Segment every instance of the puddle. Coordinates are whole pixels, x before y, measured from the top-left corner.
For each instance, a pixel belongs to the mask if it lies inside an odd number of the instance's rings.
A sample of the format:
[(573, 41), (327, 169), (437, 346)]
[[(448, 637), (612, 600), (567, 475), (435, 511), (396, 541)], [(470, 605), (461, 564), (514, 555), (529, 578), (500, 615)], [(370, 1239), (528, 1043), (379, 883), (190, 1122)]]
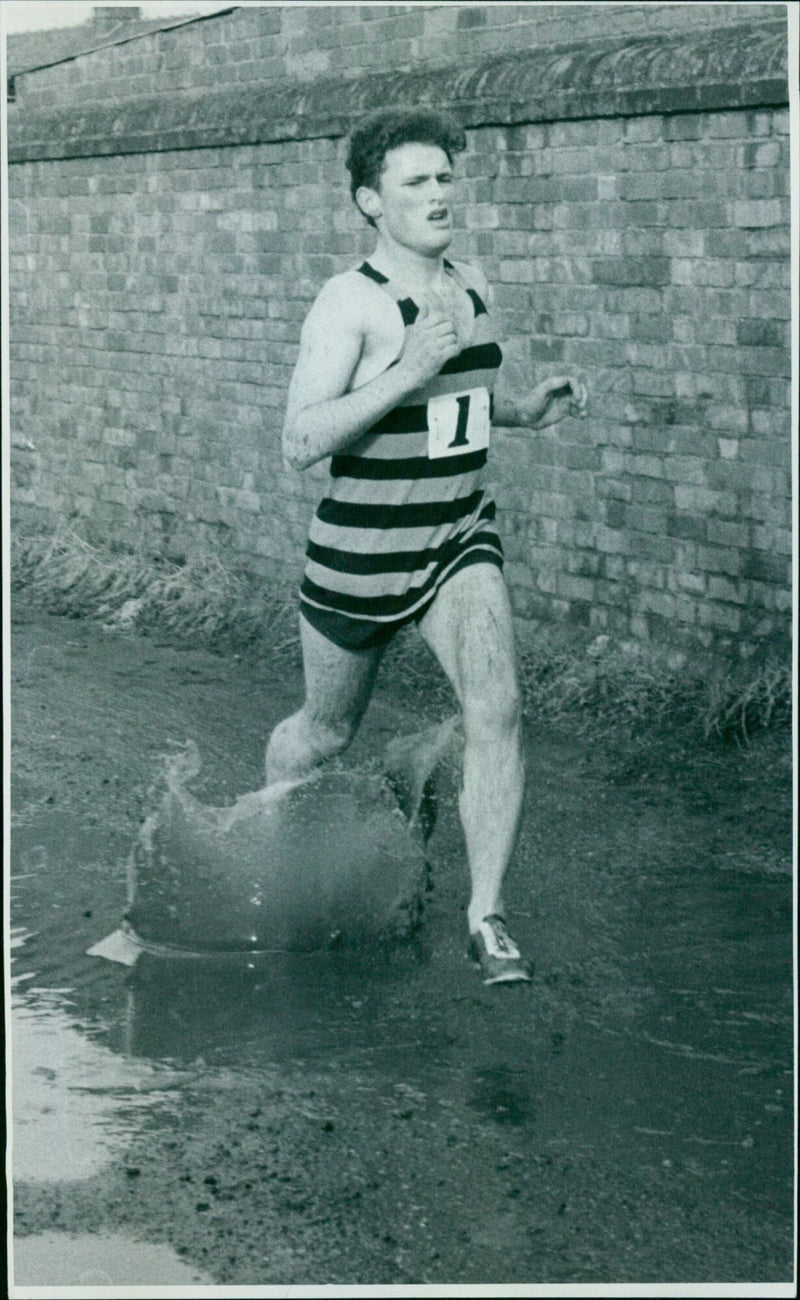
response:
[(142, 1112), (170, 1102), (176, 1082), (167, 1073), (147, 1061), (126, 1059), (94, 1039), (100, 1028), (78, 1024), (70, 1004), (70, 991), (30, 985), (36, 975), (13, 969), (24, 955), (25, 931), (16, 930), (13, 936), (14, 960), (12, 965), (10, 1058), (13, 1105), (12, 1164), (14, 1180), (74, 1181), (93, 1177), (122, 1153), (142, 1122)]
[(118, 1234), (76, 1235), (49, 1232), (15, 1239), (13, 1250), (13, 1276), (15, 1286), (84, 1287), (132, 1286), (211, 1285), (214, 1279), (184, 1262), (166, 1246), (143, 1243)]
[[(18, 798), (12, 827), (14, 1163), (19, 1282), (42, 1284), (52, 1259), (81, 1285), (141, 1282), (152, 1261), (159, 1285), (207, 1277), (233, 1285), (561, 1283), (784, 1281), (790, 1276), (793, 1186), (791, 881), (756, 864), (786, 860), (785, 823), (753, 813), (776, 782), (767, 766), (750, 794), (742, 836), (720, 835), (718, 815), (688, 814), (677, 786), (639, 800), (581, 766), (580, 741), (538, 734), (529, 746), (531, 800), (507, 897), (517, 936), (538, 964), (532, 988), (484, 989), (465, 959), (465, 872), (453, 781), (430, 844), (435, 880), (418, 937), (392, 947), (277, 957), (247, 969), (224, 960), (197, 963), (144, 958), (133, 971), (85, 955), (88, 948), (119, 925), (127, 897), (125, 859), (138, 827), (135, 788), (145, 789), (168, 737), (197, 740), (214, 803), (232, 799), (259, 781), (264, 737), (297, 683), (278, 684), (261, 720), (252, 706), (264, 686), (259, 673), (192, 652), (191, 673), (171, 650), (82, 633), (86, 654), (55, 654), (72, 627), (47, 620), (21, 628), (28, 685), (16, 700)], [(380, 752), (397, 710), (384, 700), (363, 738), (366, 752)], [(720, 763), (717, 803), (736, 803)]]

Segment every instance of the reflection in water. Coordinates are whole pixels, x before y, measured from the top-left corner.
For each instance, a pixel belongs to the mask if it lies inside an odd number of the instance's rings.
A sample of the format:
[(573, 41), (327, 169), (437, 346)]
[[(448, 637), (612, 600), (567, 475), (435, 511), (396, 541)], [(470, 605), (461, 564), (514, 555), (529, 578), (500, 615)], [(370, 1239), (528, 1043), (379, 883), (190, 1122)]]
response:
[(213, 1284), (213, 1279), (184, 1262), (165, 1245), (153, 1245), (132, 1240), (119, 1234), (73, 1236), (68, 1234), (50, 1232), (15, 1239), (14, 1248), (14, 1282), (20, 1286), (130, 1286), (134, 1278), (137, 1286)]
[(255, 1068), (295, 1057), (322, 1054), (349, 1055), (366, 1046), (373, 1052), (385, 1047), (401, 1049), (404, 1042), (417, 1036), (422, 1012), (412, 1004), (410, 979), (424, 971), (428, 956), (421, 944), (411, 942), (371, 953), (343, 952), (272, 955), (268, 961), (252, 965), (224, 958), (181, 962), (145, 955), (127, 977), (128, 999), (124, 1038), (118, 1045), (129, 1055), (190, 1065), (199, 1057)]
[[(142, 1110), (167, 1101), (175, 1084), (174, 1075), (143, 1061), (129, 1061), (95, 1040), (85, 1025), (81, 1025), (70, 1011), (69, 990), (31, 986), (31, 973), (17, 973), (12, 977), (11, 1024), (11, 1072), (13, 1105), (12, 1166), (14, 1179), (46, 1181), (88, 1179), (110, 1162), (140, 1127)], [(19, 929), (12, 937), (12, 947), (19, 949), (27, 936)]]

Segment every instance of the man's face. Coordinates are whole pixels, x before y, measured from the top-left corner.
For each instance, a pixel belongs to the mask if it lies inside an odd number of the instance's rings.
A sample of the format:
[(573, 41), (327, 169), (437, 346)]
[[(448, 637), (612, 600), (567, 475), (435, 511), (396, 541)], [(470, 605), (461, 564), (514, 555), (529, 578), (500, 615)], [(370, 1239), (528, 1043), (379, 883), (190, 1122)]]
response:
[(451, 194), (453, 182), (452, 166), (445, 151), (437, 145), (421, 143), (406, 143), (389, 151), (386, 155), (377, 191), (372, 191), (378, 200), (379, 212), (375, 218), (380, 231), (387, 234), (398, 243), (425, 255), (434, 256), (446, 249), (453, 237)]

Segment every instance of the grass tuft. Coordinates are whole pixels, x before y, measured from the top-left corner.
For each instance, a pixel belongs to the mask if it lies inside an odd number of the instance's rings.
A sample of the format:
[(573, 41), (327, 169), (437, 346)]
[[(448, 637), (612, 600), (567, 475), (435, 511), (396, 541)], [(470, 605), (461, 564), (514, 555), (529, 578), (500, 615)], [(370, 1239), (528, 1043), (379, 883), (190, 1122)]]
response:
[(296, 601), (293, 591), (265, 591), (263, 582), (248, 575), (237, 574), (212, 553), (201, 553), (182, 564), (125, 553), (117, 554), (92, 545), (69, 528), (62, 528), (51, 538), (34, 538), (16, 545), (11, 562), (11, 587), (50, 612), (93, 619), (109, 632), (138, 631), (157, 632), (213, 648), (243, 649), (250, 647), (281, 659), (300, 662)]
[(678, 707), (682, 714), (695, 703), (687, 695), (684, 675), (671, 665), (667, 651), (640, 646), (636, 651), (609, 643), (602, 653), (595, 654), (585, 645), (546, 630), (523, 639), (520, 651), (520, 675), (526, 712), (556, 722), (568, 717), (574, 720), (613, 721), (639, 726), (659, 724)]
[(708, 682), (702, 721), (706, 739), (716, 735), (726, 740), (730, 739), (748, 741), (753, 731), (776, 725), (789, 725), (791, 721), (792, 691), (792, 678), (791, 665), (768, 659), (746, 675), (733, 670), (722, 673)]

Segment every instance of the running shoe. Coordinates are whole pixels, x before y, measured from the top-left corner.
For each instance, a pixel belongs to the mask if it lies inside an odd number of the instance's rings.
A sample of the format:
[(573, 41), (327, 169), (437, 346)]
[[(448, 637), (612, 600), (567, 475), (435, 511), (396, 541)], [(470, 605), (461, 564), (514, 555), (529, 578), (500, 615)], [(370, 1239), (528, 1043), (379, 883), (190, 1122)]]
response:
[(484, 984), (488, 985), (503, 982), (530, 982), (533, 975), (533, 964), (522, 957), (516, 944), (509, 934), (503, 917), (493, 914), (484, 918), (477, 931), (470, 935), (468, 955), (480, 968)]

